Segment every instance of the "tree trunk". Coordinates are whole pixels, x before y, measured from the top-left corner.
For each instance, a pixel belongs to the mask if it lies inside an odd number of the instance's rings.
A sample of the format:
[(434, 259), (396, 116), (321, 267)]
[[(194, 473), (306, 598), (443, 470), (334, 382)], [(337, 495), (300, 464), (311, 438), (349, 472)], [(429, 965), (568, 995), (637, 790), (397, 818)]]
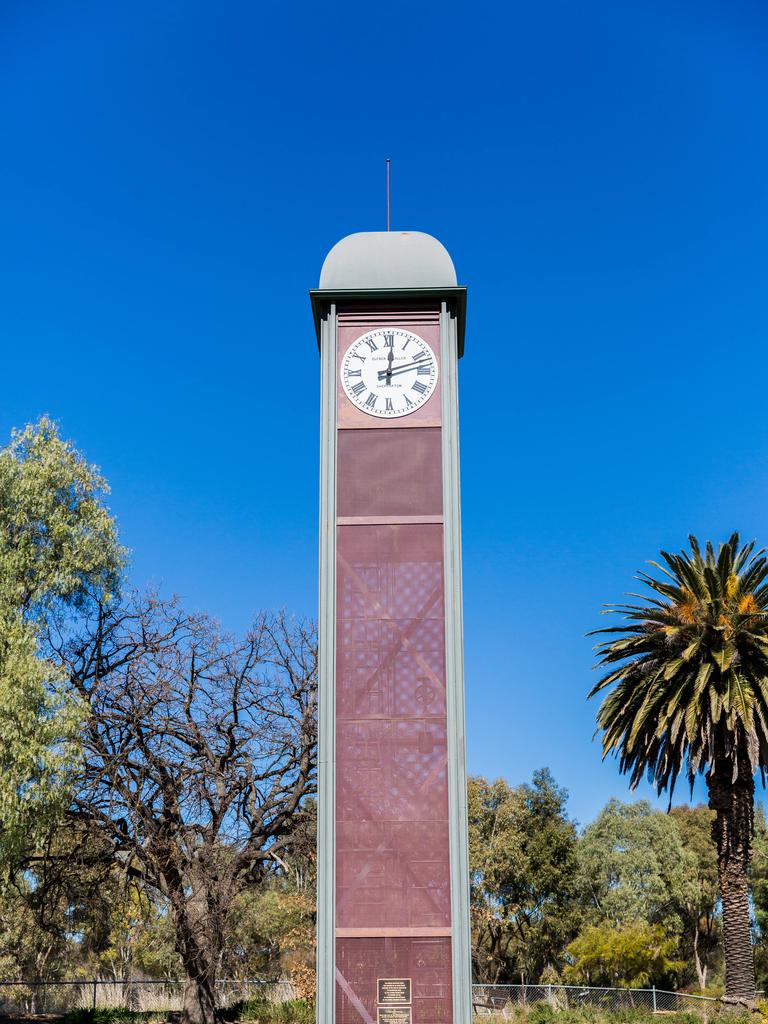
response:
[(693, 948), (694, 959), (700, 990), (703, 991), (706, 986), (706, 981), (707, 967), (703, 965), (698, 951), (699, 939), (699, 935), (698, 918), (695, 925)]
[(724, 1001), (749, 1006), (753, 1005), (755, 997), (755, 983), (748, 885), (748, 877), (753, 831), (754, 782), (751, 772), (740, 759), (737, 777), (733, 780), (733, 765), (731, 759), (716, 758), (713, 767), (707, 774), (709, 807), (717, 813), (711, 831), (717, 848), (718, 874), (722, 905), (725, 964), (725, 992)]
[(215, 997), (214, 986), (210, 978), (198, 976), (187, 980), (184, 991), (182, 1018), (183, 1024), (214, 1024), (215, 1016)]
[(201, 888), (193, 888), (192, 892), (184, 895), (174, 894), (176, 898), (171, 900), (171, 911), (175, 929), (176, 949), (180, 956), (187, 978), (184, 992), (181, 1022), (185, 1024), (215, 1024), (215, 968), (220, 950), (217, 946), (218, 930), (212, 923), (207, 912), (205, 893)]

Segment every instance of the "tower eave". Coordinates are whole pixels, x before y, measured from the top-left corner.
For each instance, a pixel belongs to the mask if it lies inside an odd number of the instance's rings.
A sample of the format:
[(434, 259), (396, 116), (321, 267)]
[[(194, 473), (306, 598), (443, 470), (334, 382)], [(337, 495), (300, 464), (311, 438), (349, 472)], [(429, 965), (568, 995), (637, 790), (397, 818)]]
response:
[(464, 351), (467, 288), (463, 286), (439, 286), (435, 287), (392, 288), (310, 289), (309, 293), (312, 308), (318, 346), (320, 350), (321, 320), (329, 305), (342, 303), (354, 305), (364, 305), (371, 302), (398, 303), (417, 301), (446, 301), (452, 309), (457, 320), (457, 354), (460, 359)]

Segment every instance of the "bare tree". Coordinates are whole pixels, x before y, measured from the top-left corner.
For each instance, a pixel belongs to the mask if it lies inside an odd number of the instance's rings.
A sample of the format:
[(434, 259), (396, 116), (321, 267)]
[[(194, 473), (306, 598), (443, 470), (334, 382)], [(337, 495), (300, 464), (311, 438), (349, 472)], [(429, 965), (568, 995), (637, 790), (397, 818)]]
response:
[(316, 642), (313, 626), (281, 615), (261, 615), (243, 641), (222, 637), (209, 618), (185, 613), (177, 604), (150, 596), (116, 609), (99, 608), (80, 640), (53, 645), (67, 668), (73, 685), (86, 707), (83, 762), (70, 813), (110, 842), (111, 856), (165, 898), (174, 925), (176, 948), (187, 974), (183, 1017), (188, 1024), (212, 1024), (215, 1012), (215, 983), (234, 897), (282, 859), (304, 799), (315, 790), (316, 750)]

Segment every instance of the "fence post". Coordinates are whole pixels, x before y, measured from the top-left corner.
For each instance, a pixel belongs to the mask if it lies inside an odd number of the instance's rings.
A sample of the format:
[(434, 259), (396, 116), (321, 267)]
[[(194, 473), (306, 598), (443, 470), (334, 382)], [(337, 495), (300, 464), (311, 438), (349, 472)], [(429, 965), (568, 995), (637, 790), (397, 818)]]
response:
[(657, 1010), (656, 990), (655, 985), (652, 987), (653, 1001), (653, 1012), (656, 1014)]
[(97, 1005), (97, 985), (98, 983), (96, 979), (93, 979), (92, 986), (92, 1007), (95, 1012)]

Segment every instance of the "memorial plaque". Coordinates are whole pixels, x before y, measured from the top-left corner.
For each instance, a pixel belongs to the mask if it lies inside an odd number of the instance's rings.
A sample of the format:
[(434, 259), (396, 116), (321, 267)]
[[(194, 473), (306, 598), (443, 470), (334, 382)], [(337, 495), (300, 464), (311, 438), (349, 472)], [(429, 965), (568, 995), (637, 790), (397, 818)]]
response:
[(410, 1006), (379, 1006), (377, 1010), (377, 1020), (378, 1024), (412, 1024), (412, 1010)]
[(404, 979), (377, 979), (377, 1000), (378, 1004), (409, 1004), (412, 1002), (411, 993), (411, 978)]

